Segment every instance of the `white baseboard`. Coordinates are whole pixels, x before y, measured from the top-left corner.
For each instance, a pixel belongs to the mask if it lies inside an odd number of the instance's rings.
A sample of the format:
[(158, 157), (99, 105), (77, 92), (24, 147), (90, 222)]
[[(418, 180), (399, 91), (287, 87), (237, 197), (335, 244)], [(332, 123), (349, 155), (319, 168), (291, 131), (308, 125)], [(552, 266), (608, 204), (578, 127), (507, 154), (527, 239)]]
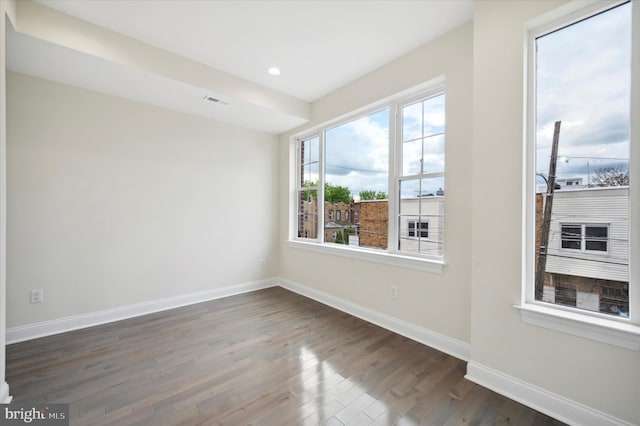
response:
[(278, 278), (277, 282), (282, 287), (357, 317), (433, 348), (465, 361), (470, 360), (470, 345), (466, 343), (450, 337), (415, 325), (379, 312), (353, 303), (337, 297), (305, 286), (283, 278)]
[(95, 312), (48, 321), (10, 328), (6, 329), (6, 343), (10, 344), (84, 328), (139, 316), (165, 310), (235, 295), (266, 288), (276, 286), (277, 282), (273, 279), (264, 280), (217, 288), (211, 290), (166, 298)]
[(12, 397), (9, 394), (9, 387), (7, 383), (5, 382), (1, 382), (0, 385), (0, 404), (8, 404), (12, 401)]
[(480, 385), (570, 425), (591, 426), (633, 426), (633, 424), (612, 416), (528, 383), (486, 366), (473, 362), (468, 362), (466, 378)]

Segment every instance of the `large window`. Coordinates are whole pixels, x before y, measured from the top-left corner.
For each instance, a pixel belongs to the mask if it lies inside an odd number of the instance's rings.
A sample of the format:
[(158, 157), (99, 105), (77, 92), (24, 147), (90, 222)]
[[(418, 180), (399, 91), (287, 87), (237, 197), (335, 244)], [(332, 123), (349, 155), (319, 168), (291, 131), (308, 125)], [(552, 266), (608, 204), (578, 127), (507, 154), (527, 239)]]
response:
[(535, 230), (531, 233), (530, 244), (535, 246), (530, 259), (533, 275), (527, 298), (548, 305), (563, 306), (607, 317), (629, 318), (630, 312), (630, 233), (634, 232), (630, 219), (631, 176), (631, 151), (631, 33), (632, 27), (631, 4), (627, 2), (605, 10), (595, 10), (591, 14), (533, 33), (531, 40), (532, 59), (530, 73), (533, 84), (531, 106), (533, 113), (533, 167), (529, 169), (535, 200), (530, 202), (530, 224)]
[(426, 95), (394, 101), (370, 112), (321, 128), (309, 135), (296, 139), (297, 164), (296, 169), (297, 195), (297, 240), (304, 240), (325, 246), (407, 256), (442, 261), (444, 242), (445, 167), (444, 160), (445, 134), (445, 94), (436, 90)]

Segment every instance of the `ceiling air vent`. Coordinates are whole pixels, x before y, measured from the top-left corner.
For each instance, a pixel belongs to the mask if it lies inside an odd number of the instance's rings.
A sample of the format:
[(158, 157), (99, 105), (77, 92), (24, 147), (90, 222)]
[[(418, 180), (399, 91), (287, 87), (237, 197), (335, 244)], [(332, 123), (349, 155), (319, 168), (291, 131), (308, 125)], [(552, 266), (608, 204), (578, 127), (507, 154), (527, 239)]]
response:
[(208, 102), (216, 104), (227, 105), (229, 105), (229, 103), (214, 97), (209, 95), (205, 95), (203, 99)]

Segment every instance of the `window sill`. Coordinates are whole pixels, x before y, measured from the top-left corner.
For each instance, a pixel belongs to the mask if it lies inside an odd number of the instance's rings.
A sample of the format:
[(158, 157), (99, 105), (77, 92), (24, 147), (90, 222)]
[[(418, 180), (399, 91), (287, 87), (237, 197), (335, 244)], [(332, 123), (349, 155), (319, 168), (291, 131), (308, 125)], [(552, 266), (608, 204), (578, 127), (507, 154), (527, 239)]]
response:
[(640, 326), (628, 323), (578, 313), (531, 303), (515, 306), (516, 309), (520, 310), (522, 321), (528, 324), (539, 326), (554, 330), (636, 351), (640, 351)]
[(335, 246), (335, 247), (325, 244), (310, 242), (306, 242), (294, 240), (289, 240), (288, 247), (317, 252), (377, 263), (385, 264), (402, 268), (434, 273), (441, 274), (445, 265), (443, 261), (399, 255), (386, 252), (379, 252), (372, 250)]

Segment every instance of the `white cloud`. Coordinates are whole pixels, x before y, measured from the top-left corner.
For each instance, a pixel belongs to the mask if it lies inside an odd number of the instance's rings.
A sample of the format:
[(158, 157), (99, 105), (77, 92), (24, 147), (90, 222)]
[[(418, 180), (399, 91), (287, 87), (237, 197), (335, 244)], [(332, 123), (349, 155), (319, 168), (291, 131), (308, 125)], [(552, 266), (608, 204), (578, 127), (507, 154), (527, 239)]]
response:
[(353, 196), (361, 190), (371, 190), (388, 192), (389, 132), (388, 118), (389, 110), (383, 110), (328, 130), (326, 134), (325, 147), (326, 153), (325, 178), (330, 184), (345, 186), (351, 189)]
[(554, 122), (558, 120), (562, 121), (559, 147), (559, 156), (569, 157), (571, 162), (558, 165), (558, 177), (583, 176), (586, 183), (588, 170), (613, 164), (629, 165), (624, 160), (616, 162), (612, 158), (628, 159), (629, 155), (629, 123), (630, 117), (629, 102), (630, 68), (630, 6), (627, 4), (542, 37), (538, 39), (537, 122), (537, 170), (545, 174), (548, 170)]

